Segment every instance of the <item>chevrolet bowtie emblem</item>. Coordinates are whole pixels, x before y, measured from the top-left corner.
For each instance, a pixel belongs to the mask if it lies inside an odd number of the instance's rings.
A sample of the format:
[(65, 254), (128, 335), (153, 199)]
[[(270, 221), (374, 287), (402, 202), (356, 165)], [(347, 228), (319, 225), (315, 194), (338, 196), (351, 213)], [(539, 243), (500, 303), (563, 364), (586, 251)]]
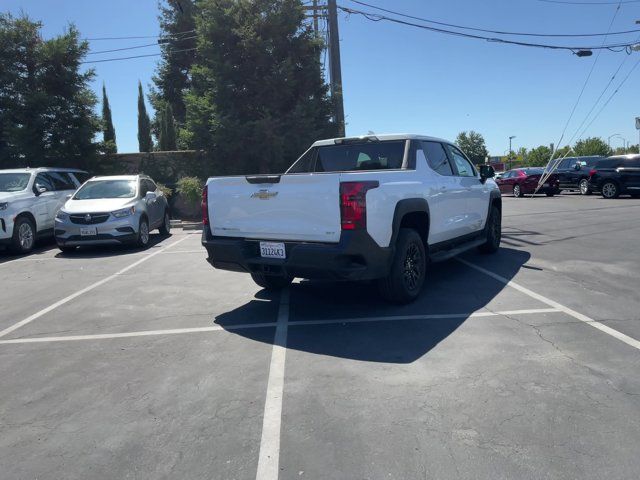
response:
[(271, 192), (265, 189), (262, 189), (257, 192), (253, 193), (250, 198), (258, 198), (264, 200), (274, 197), (278, 195), (278, 192)]

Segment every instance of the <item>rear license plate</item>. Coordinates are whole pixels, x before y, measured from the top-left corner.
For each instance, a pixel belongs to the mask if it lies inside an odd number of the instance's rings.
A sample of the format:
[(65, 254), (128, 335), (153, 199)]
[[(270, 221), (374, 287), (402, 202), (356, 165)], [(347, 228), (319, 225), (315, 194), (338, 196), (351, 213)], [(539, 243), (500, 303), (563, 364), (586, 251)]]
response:
[(261, 257), (266, 258), (272, 258), (285, 259), (286, 257), (285, 244), (282, 242), (260, 242), (260, 249)]
[(80, 228), (80, 235), (83, 236), (96, 236), (97, 234), (97, 228), (95, 227), (82, 227), (84, 228)]

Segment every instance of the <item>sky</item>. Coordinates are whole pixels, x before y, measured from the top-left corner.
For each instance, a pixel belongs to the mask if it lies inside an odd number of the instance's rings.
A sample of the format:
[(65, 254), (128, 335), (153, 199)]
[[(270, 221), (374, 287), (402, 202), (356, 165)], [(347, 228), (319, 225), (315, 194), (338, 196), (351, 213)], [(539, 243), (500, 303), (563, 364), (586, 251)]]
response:
[[(588, 75), (592, 73), (565, 134), (564, 144), (579, 132), (579, 127), (618, 67), (622, 67), (600, 103), (605, 101), (640, 58), (640, 51), (631, 53), (603, 51), (599, 57), (578, 57), (567, 51), (528, 48), (444, 35), (404, 25), (370, 21), (360, 16), (340, 13), (339, 23), (344, 99), (348, 135), (407, 132), (435, 136), (453, 140), (460, 131), (475, 130), (483, 135), (491, 155), (504, 155), (509, 149), (509, 136), (515, 136), (512, 149), (557, 143)], [(572, 5), (536, 0), (364, 0), (370, 4), (424, 18), (478, 28), (520, 32), (549, 33), (606, 33), (611, 25), (611, 31), (640, 29), (640, 1), (622, 4), (616, 14), (616, 5)], [(74, 23), (85, 38), (132, 36), (153, 36), (159, 34), (157, 0), (0, 0), (0, 11), (26, 15), (43, 23), (42, 35), (47, 38), (60, 34), (69, 23)], [(102, 82), (106, 85), (120, 152), (137, 151), (137, 81), (148, 93), (158, 56), (93, 64), (97, 75), (92, 86), (101, 99)], [(634, 144), (639, 142), (634, 118), (640, 115), (640, 69), (639, 65), (584, 135), (610, 139), (612, 148), (622, 146), (625, 139)], [(131, 39), (127, 40), (90, 40), (92, 52), (152, 43), (154, 39)], [(130, 51), (88, 55), (87, 61), (160, 52), (157, 45)], [(600, 45), (603, 37), (571, 39), (543, 38), (540, 42), (580, 46)], [(606, 42), (640, 40), (637, 34), (610, 37)], [(347, 0), (339, 0), (337, 4), (355, 9), (372, 10)]]

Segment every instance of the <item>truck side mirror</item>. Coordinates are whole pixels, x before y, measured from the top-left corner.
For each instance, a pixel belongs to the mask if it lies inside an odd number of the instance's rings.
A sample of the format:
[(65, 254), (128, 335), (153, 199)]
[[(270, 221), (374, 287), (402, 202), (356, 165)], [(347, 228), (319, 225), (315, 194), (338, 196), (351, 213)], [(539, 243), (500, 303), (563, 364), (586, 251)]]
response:
[(495, 177), (495, 172), (494, 168), (490, 165), (480, 165), (479, 170), (480, 168), (480, 177), (482, 182), (486, 181), (486, 179)]

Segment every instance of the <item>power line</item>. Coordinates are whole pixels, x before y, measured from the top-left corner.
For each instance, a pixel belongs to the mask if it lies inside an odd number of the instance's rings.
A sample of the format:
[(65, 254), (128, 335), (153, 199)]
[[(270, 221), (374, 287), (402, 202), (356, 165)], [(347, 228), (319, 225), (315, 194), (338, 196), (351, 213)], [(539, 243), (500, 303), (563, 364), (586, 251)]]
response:
[(85, 38), (82, 40), (91, 41), (114, 40), (144, 39), (173, 37), (195, 32), (195, 30), (188, 30), (190, 31), (179, 32), (172, 34), (168, 34), (148, 36), (133, 36), (111, 37), (103, 37), (89, 38)]
[(620, 2), (612, 1), (599, 1), (595, 2), (581, 1), (554, 0), (538, 0), (536, 1), (547, 3), (559, 4), (574, 5), (615, 5), (619, 3), (622, 4), (627, 4), (640, 3), (640, 0), (624, 0)]
[[(115, 49), (106, 50), (98, 51), (92, 51), (87, 54), (91, 55), (107, 53), (130, 50), (149, 47), (152, 46), (158, 46), (163, 44), (155, 41), (154, 43), (147, 44), (134, 46)], [(184, 37), (177, 39), (172, 40), (174, 41), (182, 41), (197, 38), (197, 36), (192, 36), (188, 37)]]
[[(159, 56), (163, 54), (161, 51), (157, 53), (142, 55), (123, 57), (119, 57), (99, 60), (85, 61), (79, 63), (81, 64), (89, 64), (116, 61), (148, 57)], [(176, 50), (169, 50), (168, 53), (177, 53), (193, 51), (198, 49), (194, 47), (192, 48)]]
[(379, 22), (386, 21), (403, 25), (411, 26), (439, 33), (473, 39), (484, 40), (490, 42), (537, 48), (572, 51), (573, 54), (582, 50), (599, 50), (622, 51), (634, 45), (634, 43), (623, 43), (595, 46), (572, 46), (532, 43), (495, 37), (490, 37), (462, 32), (458, 32), (415, 23), (389, 17), (374, 13), (357, 10), (340, 6), (338, 8), (348, 14), (357, 14), (362, 16), (371, 21)]
[(549, 34), (535, 33), (513, 32), (496, 30), (492, 30), (447, 23), (410, 15), (387, 9), (358, 0), (350, 0), (351, 2), (375, 9), (381, 11), (402, 17), (418, 20), (428, 23), (443, 26), (473, 31), (503, 35), (542, 37), (592, 37), (618, 35), (633, 33), (639, 33), (640, 29), (607, 33), (573, 34)]

